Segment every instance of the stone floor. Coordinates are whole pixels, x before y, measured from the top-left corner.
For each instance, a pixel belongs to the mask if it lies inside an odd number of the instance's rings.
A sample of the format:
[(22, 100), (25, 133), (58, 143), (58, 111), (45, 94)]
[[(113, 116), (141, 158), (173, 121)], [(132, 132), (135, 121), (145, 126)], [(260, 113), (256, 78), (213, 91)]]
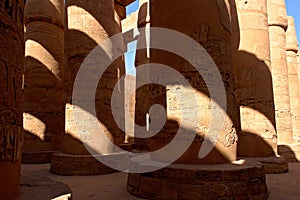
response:
[[(108, 175), (94, 176), (59, 176), (50, 174), (49, 169), (50, 168), (49, 164), (43, 164), (41, 165), (22, 165), (22, 175), (40, 175), (48, 177), (54, 180), (60, 181), (68, 185), (71, 189), (73, 193), (73, 200), (78, 200), (135, 200), (139, 199), (127, 193), (126, 188), (126, 173), (117, 173)], [(300, 200), (300, 163), (289, 163), (290, 172), (283, 174), (271, 175), (267, 175), (267, 181), (270, 194), (270, 200)], [(29, 200), (35, 200), (34, 198)]]

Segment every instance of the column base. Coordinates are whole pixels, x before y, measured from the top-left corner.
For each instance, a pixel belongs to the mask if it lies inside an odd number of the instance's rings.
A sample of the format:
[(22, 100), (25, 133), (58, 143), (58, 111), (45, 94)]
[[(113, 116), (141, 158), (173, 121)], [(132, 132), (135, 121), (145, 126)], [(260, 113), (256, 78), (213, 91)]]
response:
[(68, 200), (72, 200), (72, 193), (69, 187), (61, 182), (55, 181), (47, 177), (46, 177), (35, 175), (34, 176), (30, 175), (31, 176), (21, 176), (20, 191), (20, 192), (18, 196), (15, 200), (36, 200), (47, 199)]
[(54, 174), (61, 175), (71, 176), (78, 175), (97, 175), (108, 174), (118, 172), (118, 171), (109, 167), (98, 160), (95, 157), (102, 157), (104, 159), (108, 159), (114, 162), (114, 165), (118, 166), (122, 166), (124, 163), (124, 159), (128, 158), (128, 155), (123, 153), (108, 155), (99, 155), (95, 156), (89, 155), (76, 155), (61, 153), (56, 153), (52, 155), (51, 165), (50, 168), (50, 172)]
[(173, 164), (166, 168), (152, 172), (140, 174), (128, 174), (127, 190), (131, 194), (142, 198), (158, 200), (166, 200), (170, 199), (174, 200), (185, 199), (193, 200), (206, 199), (247, 199), (266, 200), (269, 195), (265, 178), (264, 168), (259, 162), (253, 162), (251, 165), (249, 161), (247, 164), (240, 165), (236, 164), (199, 165), (191, 165)]
[(52, 154), (57, 153), (62, 151), (60, 150), (54, 150), (50, 151), (22, 151), (22, 164), (40, 164), (51, 163), (51, 158)]
[(278, 145), (278, 154), (284, 157), (287, 161), (288, 162), (299, 162), (300, 160), (300, 143), (296, 143), (292, 144), (284, 144)]
[(287, 160), (282, 156), (273, 156), (269, 157), (249, 157), (245, 158), (245, 157), (239, 159), (243, 159), (247, 162), (260, 162), (263, 166), (264, 164), (264, 169), (266, 174), (276, 174), (285, 173), (289, 171), (288, 164)]

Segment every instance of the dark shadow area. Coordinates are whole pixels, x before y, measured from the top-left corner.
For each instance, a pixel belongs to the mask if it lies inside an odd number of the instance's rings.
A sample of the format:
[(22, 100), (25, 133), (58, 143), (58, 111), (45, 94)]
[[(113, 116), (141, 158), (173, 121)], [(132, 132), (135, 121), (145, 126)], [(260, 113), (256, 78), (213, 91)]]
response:
[(298, 153), (300, 153), (297, 147), (297, 143), (296, 146), (295, 144), (293, 149), (293, 145), (289, 146), (290, 145), (278, 145), (278, 153), (279, 155), (284, 157), (288, 162), (299, 162), (299, 157), (295, 156), (300, 154)]

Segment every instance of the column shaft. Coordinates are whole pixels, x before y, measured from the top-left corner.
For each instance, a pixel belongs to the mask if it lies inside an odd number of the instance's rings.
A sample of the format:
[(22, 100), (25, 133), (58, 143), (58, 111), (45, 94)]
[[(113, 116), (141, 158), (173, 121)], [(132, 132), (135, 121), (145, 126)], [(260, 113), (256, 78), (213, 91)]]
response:
[(288, 17), (288, 28), (286, 32), (286, 46), (288, 73), (289, 83), (290, 101), (292, 118), (293, 134), (293, 139), (295, 142), (300, 140), (300, 115), (299, 84), (297, 62), (298, 43), (297, 39), (295, 26), (293, 17), (289, 16)]
[[(24, 158), (23, 162), (49, 162), (49, 160), (42, 160), (44, 157), (37, 154), (46, 151), (54, 151), (62, 149), (62, 140), (64, 132), (64, 97), (63, 84), (64, 62), (64, 32), (63, 28), (64, 20), (64, 0), (27, 0), (25, 8), (25, 24), (26, 28), (25, 35), (25, 76), (24, 99), (24, 124), (25, 136), (23, 152)], [(29, 155), (25, 156), (27, 152)]]
[(276, 123), (277, 136), (279, 144), (288, 144), (292, 143), (292, 122), (290, 110), (290, 100), (288, 78), (288, 74), (286, 56), (286, 37), (285, 32), (287, 28), (288, 24), (287, 19), (287, 14), (284, 0), (268, 0), (268, 18), (269, 30), (270, 42), (271, 64), (271, 70), (273, 82), (274, 100), (275, 105)]
[(268, 27), (267, 0), (255, 0), (251, 1), (239, 0), (235, 0), (237, 13), (232, 13), (234, 41), (234, 69), (236, 80), (237, 101), (240, 108), (241, 130), (239, 131), (238, 156), (255, 157), (264, 157), (276, 155), (277, 150), (277, 142), (275, 124), (275, 115), (272, 80), (270, 64), (270, 47)]
[[(203, 46), (207, 51), (215, 62), (222, 76), (225, 86), (227, 98), (227, 106), (225, 124), (218, 137), (218, 141), (211, 152), (205, 158), (200, 159), (198, 155), (204, 140), (207, 136), (211, 121), (211, 115), (214, 111), (210, 104), (213, 99), (209, 97), (208, 89), (201, 76), (210, 76), (210, 74), (201, 74), (190, 65), (192, 64), (179, 57), (170, 53), (151, 49), (150, 52), (150, 63), (160, 63), (174, 68), (187, 79), (195, 90), (186, 90), (184, 86), (171, 84), (166, 87), (153, 84), (149, 86), (148, 90), (150, 95), (137, 100), (143, 101), (146, 100), (151, 105), (145, 105), (143, 112), (148, 112), (150, 107), (155, 104), (159, 104), (165, 107), (167, 112), (167, 122), (161, 131), (156, 135), (151, 138), (144, 140), (145, 149), (152, 151), (162, 148), (169, 143), (177, 132), (180, 126), (185, 128), (186, 133), (197, 134), (196, 138), (190, 147), (176, 162), (190, 164), (202, 163), (209, 164), (225, 163), (236, 159), (236, 139), (235, 123), (237, 116), (237, 109), (235, 103), (234, 84), (231, 49), (231, 36), (230, 19), (227, 1), (208, 0), (200, 1), (195, 1), (189, 0), (184, 2), (176, 1), (156, 1), (151, 5), (150, 14), (151, 19), (150, 23), (151, 27), (161, 27), (171, 29), (185, 34), (191, 37)], [(190, 127), (182, 123), (182, 112), (188, 113), (190, 108), (184, 108), (180, 106), (189, 103), (190, 98), (189, 95), (196, 95), (196, 100), (193, 109), (197, 109), (200, 114), (196, 127)], [(150, 76), (154, 78), (162, 75), (152, 73), (150, 65)], [(163, 159), (156, 155), (153, 159)], [(150, 37), (150, 44), (152, 41), (152, 37)], [(163, 76), (169, 77), (167, 73)]]
[(1, 179), (0, 184), (0, 199), (11, 200), (18, 195), (20, 175), (21, 154), (23, 122), (22, 117), (22, 98), (23, 94), (22, 87), (23, 82), (22, 77), (24, 73), (24, 58), (23, 23), (24, 1), (20, 0), (18, 1), (0, 1), (0, 42), (0, 70), (1, 74), (0, 81), (0, 150), (0, 175)]

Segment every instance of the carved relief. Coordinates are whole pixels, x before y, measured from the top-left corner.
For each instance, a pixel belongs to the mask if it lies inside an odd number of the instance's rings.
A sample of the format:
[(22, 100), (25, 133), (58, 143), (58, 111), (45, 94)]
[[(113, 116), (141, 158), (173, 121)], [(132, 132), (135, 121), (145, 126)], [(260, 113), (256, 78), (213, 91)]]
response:
[(15, 161), (20, 159), (20, 152), (22, 141), (22, 130), (20, 126), (18, 126), (17, 121), (17, 117), (18, 117), (15, 111), (11, 110), (2, 110), (0, 113), (0, 161)]
[(8, 15), (12, 18), (14, 22), (21, 23), (23, 23), (23, 11), (22, 7), (23, 5), (23, 0), (0, 0), (0, 9), (4, 9)]
[(229, 147), (237, 142), (238, 138), (237, 135), (236, 130), (233, 124), (231, 124), (225, 123), (224, 130), (225, 134), (219, 136), (218, 140), (226, 147)]
[[(201, 24), (196, 28), (194, 32), (191, 36), (199, 43), (201, 44), (210, 55), (213, 60), (218, 67), (224, 84), (227, 95), (232, 95), (235, 99), (234, 82), (234, 78), (232, 70), (231, 72), (232, 67), (231, 60), (231, 47), (230, 40), (226, 39), (222, 36), (216, 36), (211, 34), (209, 26), (206, 24)], [(190, 83), (193, 87), (200, 91), (208, 91), (207, 85), (212, 84), (215, 80), (214, 74), (207, 72), (201, 72), (201, 76), (197, 71), (193, 71), (189, 72), (181, 72), (184, 76)], [(218, 138), (219, 142), (225, 147), (229, 147), (237, 143), (237, 135), (236, 130), (230, 118), (226, 118), (224, 128)], [(199, 120), (197, 127), (195, 129), (197, 136), (193, 142), (200, 142), (204, 140), (205, 136), (209, 134), (209, 129), (205, 125), (207, 122)], [(207, 102), (208, 103), (202, 103), (198, 108), (201, 112), (216, 109), (216, 107), (211, 104)], [(195, 58), (191, 64), (196, 65), (205, 65), (205, 58)], [(228, 109), (234, 109), (234, 102), (230, 101), (228, 103)], [(223, 26), (227, 24), (229, 26), (225, 27), (230, 31), (230, 23), (222, 21)], [(222, 0), (223, 7), (220, 9), (227, 9), (227, 8), (223, 0)], [(189, 63), (184, 63), (184, 65), (189, 66)], [(227, 17), (228, 21), (229, 19), (228, 15)], [(224, 11), (222, 12), (225, 16)], [(217, 1), (219, 3), (222, 1)]]
[(0, 97), (0, 161), (10, 161), (12, 162), (20, 160), (20, 151), (22, 143), (22, 112), (21, 108), (22, 92), (22, 77), (24, 52), (23, 45), (23, 0), (0, 0), (0, 40), (5, 42), (0, 45)]

